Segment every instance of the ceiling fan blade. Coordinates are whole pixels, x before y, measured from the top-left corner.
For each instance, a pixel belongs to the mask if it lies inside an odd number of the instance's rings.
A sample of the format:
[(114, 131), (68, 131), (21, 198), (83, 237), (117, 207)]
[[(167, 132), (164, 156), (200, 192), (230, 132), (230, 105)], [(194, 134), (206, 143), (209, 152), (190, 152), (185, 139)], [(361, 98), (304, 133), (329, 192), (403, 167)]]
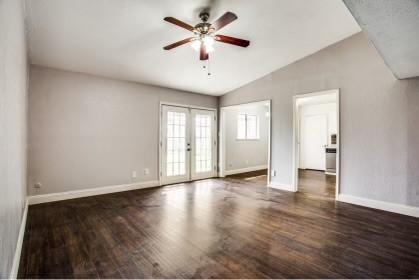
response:
[(212, 26), (215, 30), (216, 31), (220, 30), (222, 28), (232, 22), (238, 18), (234, 13), (230, 12), (227, 12), (219, 18), (214, 22), (213, 21)]
[(191, 38), (187, 38), (177, 42), (171, 44), (164, 47), (163, 49), (166, 50), (170, 50), (176, 47), (183, 45), (192, 41), (193, 41), (194, 37), (189, 37)]
[(165, 17), (164, 20), (178, 26), (193, 32), (195, 30), (194, 27), (184, 22), (172, 17)]
[(238, 46), (242, 47), (246, 47), (249, 46), (250, 42), (251, 41), (241, 39), (228, 36), (222, 35), (216, 35), (215, 38), (215, 40), (221, 42)]
[(208, 60), (209, 58), (209, 56), (206, 50), (206, 48), (205, 44), (201, 43), (200, 52), (200, 60)]

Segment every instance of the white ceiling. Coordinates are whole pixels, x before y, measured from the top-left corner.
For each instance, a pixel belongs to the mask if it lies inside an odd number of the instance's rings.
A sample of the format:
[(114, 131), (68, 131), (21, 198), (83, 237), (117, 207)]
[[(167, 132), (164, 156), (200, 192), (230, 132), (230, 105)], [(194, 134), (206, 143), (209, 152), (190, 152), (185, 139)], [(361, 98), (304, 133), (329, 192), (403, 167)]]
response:
[(220, 34), (251, 40), (249, 48), (242, 48), (219, 43), (215, 44), (215, 52), (210, 55), (210, 69), (212, 74), (209, 78), (204, 70), (196, 52), (189, 46), (185, 45), (170, 51), (165, 51), (161, 48), (168, 44), (190, 36), (189, 32), (163, 21), (165, 16), (173, 16), (192, 25), (198, 23), (198, 15), (200, 8), (206, 6), (209, 0), (52, 0), (27, 0), (29, 39), (29, 48), (31, 63), (67, 70), (144, 83), (211, 95), (220, 95), (235, 89), (360, 31), (359, 27), (341, 0), (220, 0), (215, 3), (210, 22), (228, 10), (238, 15), (238, 20), (224, 28)]

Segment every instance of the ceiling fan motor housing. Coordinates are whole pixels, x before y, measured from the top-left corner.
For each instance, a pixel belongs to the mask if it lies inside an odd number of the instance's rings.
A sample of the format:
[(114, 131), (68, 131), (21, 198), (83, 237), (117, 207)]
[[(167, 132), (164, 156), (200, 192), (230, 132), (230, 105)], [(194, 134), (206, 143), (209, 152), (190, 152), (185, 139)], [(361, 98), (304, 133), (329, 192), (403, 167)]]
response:
[(204, 22), (200, 23), (199, 23), (194, 27), (197, 32), (197, 33), (202, 34), (208, 34), (214, 32), (214, 28), (212, 28), (210, 23)]
[(207, 11), (204, 11), (199, 14), (200, 19), (204, 22), (207, 22), (209, 18), (210, 15), (209, 14)]

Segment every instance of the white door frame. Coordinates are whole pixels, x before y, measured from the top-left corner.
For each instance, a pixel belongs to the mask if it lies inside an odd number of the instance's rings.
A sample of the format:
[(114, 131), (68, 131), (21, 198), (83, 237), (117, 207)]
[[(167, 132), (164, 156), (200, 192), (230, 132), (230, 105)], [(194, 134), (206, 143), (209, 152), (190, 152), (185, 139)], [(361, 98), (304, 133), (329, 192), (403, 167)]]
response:
[(330, 90), (310, 93), (297, 95), (293, 96), (293, 170), (294, 168), (293, 177), (293, 188), (295, 192), (298, 191), (298, 179), (299, 157), (299, 147), (297, 134), (298, 128), (298, 121), (299, 119), (297, 107), (297, 99), (301, 98), (325, 95), (334, 93), (336, 96), (336, 104), (337, 124), (336, 161), (336, 179), (335, 196), (335, 200), (337, 200), (339, 194), (340, 180), (340, 124), (340, 111), (339, 107), (340, 103), (340, 91), (341, 90), (337, 89)]
[(225, 163), (225, 144), (226, 140), (225, 135), (225, 113), (227, 109), (241, 106), (246, 105), (253, 105), (264, 104), (268, 103), (269, 114), (268, 135), (268, 167), (267, 186), (271, 185), (270, 184), (271, 178), (271, 136), (272, 114), (272, 108), (271, 110), (272, 104), (271, 99), (266, 100), (257, 101), (226, 106), (220, 107), (220, 115), (219, 146), (219, 174), (218, 172), (219, 177), (225, 177), (226, 168)]
[[(159, 132), (158, 155), (159, 162), (158, 167), (158, 174), (159, 186), (163, 185), (162, 178), (162, 170), (163, 170), (162, 166), (163, 162), (162, 161), (163, 157), (162, 152), (162, 124), (163, 120), (162, 115), (162, 110), (163, 106), (170, 106), (181, 107), (191, 109), (204, 110), (213, 111), (215, 115), (214, 128), (214, 133), (216, 133), (218, 128), (217, 125), (218, 116), (216, 108), (205, 107), (185, 104), (183, 104), (168, 102), (161, 101), (160, 103), (159, 101)], [(215, 136), (215, 142), (216, 140), (213, 156), (215, 165), (218, 161), (217, 155), (218, 147), (218, 143), (216, 135)], [(217, 175), (215, 170), (214, 175), (215, 176)]]

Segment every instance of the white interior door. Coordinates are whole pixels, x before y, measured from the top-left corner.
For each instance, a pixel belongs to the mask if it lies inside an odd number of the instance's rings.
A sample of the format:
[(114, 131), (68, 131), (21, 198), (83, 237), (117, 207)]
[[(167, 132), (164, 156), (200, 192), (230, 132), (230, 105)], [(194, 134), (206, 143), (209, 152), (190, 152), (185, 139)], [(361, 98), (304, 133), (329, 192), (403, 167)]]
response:
[(189, 108), (162, 105), (161, 138), (161, 148), (162, 154), (161, 161), (161, 176), (163, 184), (169, 184), (183, 182), (190, 180), (190, 157), (189, 153), (190, 147), (190, 119)]
[(325, 170), (325, 147), (327, 144), (327, 115), (314, 115), (312, 116), (305, 116), (302, 121), (301, 138), (300, 140), (301, 144), (301, 148), (303, 167), (307, 169)]
[(161, 114), (161, 184), (170, 184), (212, 177), (216, 174), (216, 135), (215, 131), (216, 125), (215, 112), (208, 110), (202, 110), (166, 105), (162, 105)]
[(192, 120), (191, 125), (191, 138), (192, 142), (191, 161), (191, 179), (194, 180), (212, 177), (215, 175), (216, 169), (215, 159), (216, 151), (215, 127), (216, 125), (215, 112), (206, 110), (191, 109), (191, 116)]

